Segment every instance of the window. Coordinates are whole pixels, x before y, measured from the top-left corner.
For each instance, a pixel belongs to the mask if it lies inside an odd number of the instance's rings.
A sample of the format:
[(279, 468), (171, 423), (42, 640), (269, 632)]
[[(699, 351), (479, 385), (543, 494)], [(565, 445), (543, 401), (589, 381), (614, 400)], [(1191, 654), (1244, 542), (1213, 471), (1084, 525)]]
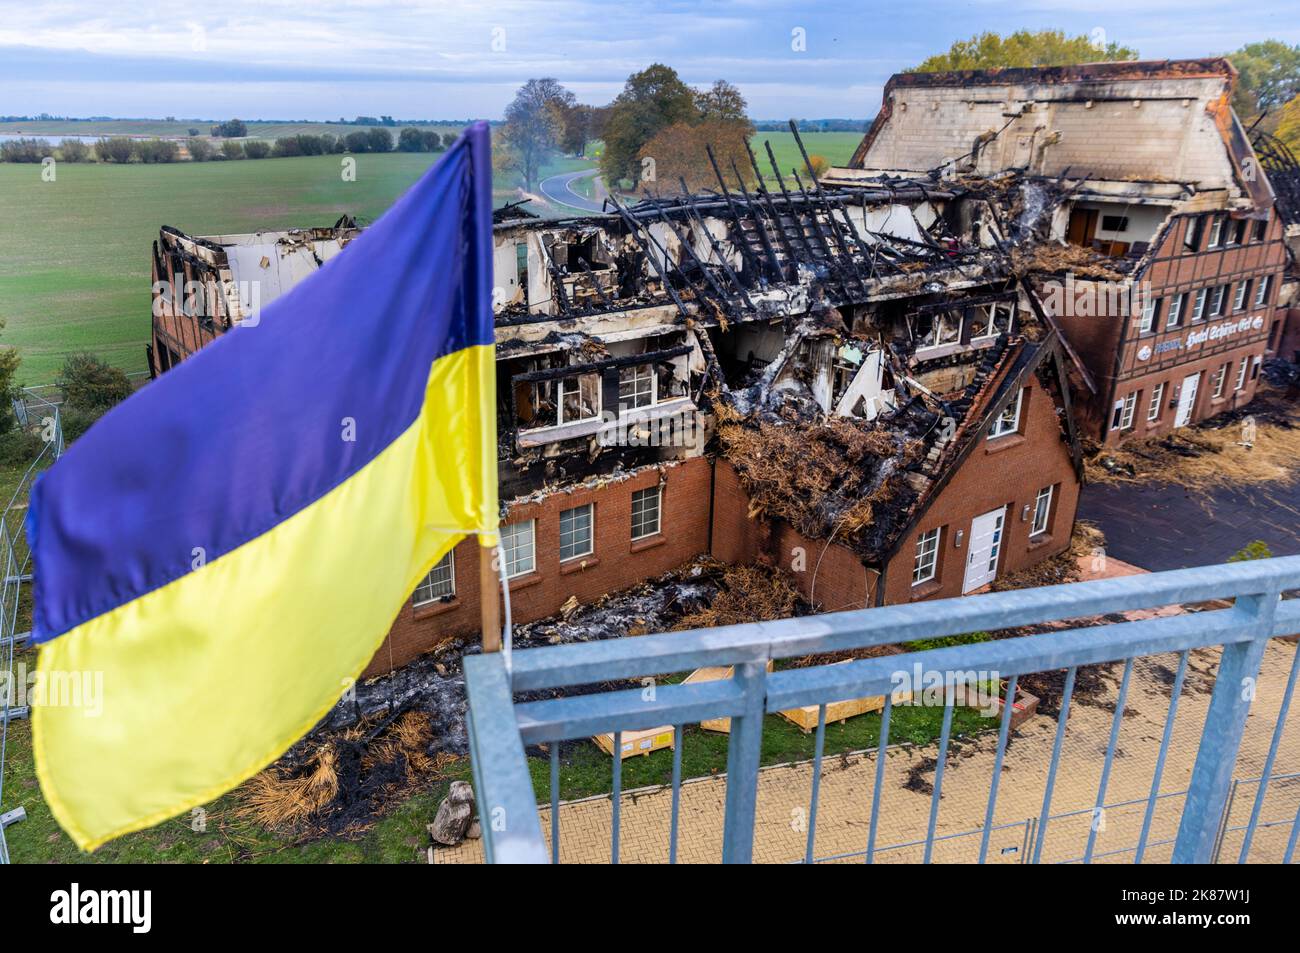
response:
[(1264, 276), (1260, 278), (1258, 287), (1256, 292), (1254, 304), (1257, 307), (1261, 307), (1266, 306), (1271, 279), (1271, 276)]
[(1036, 498), (1033, 518), (1030, 535), (1035, 536), (1047, 531), (1054, 486), (1047, 486), (1039, 490)]
[(507, 577), (512, 578), (534, 571), (535, 567), (535, 520), (527, 520), (517, 523), (507, 525), (501, 528), (501, 546)]
[(1258, 377), (1261, 369), (1262, 357), (1261, 355), (1257, 355), (1252, 358), (1250, 379), (1255, 381)]
[(1128, 216), (1110, 215), (1103, 215), (1101, 228), (1105, 231), (1120, 232), (1128, 230)]
[(1266, 236), (1268, 223), (1266, 219), (1264, 220), (1258, 220), (1255, 222), (1253, 240), (1256, 241), (1264, 241)]
[(1208, 289), (1202, 288), (1195, 293), (1195, 297), (1191, 319), (1193, 322), (1203, 320)]
[(1008, 303), (996, 303), (989, 305), (972, 308), (971, 331), (971, 340), (994, 338), (1010, 330), (1012, 321), (1013, 305)]
[(1178, 326), (1181, 320), (1181, 316), (1185, 306), (1187, 294), (1183, 293), (1172, 298), (1169, 311), (1166, 322), (1166, 328), (1173, 328)]
[(1214, 288), (1211, 296), (1210, 315), (1213, 317), (1221, 316), (1224, 312), (1224, 305), (1227, 295), (1228, 286), (1222, 285)]
[(1111, 427), (1112, 431), (1118, 429), (1123, 430), (1131, 428), (1133, 423), (1134, 414), (1138, 396), (1138, 392), (1134, 391), (1116, 402), (1113, 409)]
[(962, 311), (951, 312), (934, 310), (915, 314), (912, 318), (912, 327), (917, 349), (960, 343), (962, 330)]
[(660, 530), (661, 489), (658, 485), (650, 488), (634, 491), (632, 495), (631, 520), (631, 537), (634, 541), (658, 534)]
[(1226, 363), (1216, 371), (1213, 379), (1214, 385), (1212, 397), (1216, 399), (1221, 398), (1223, 394), (1228, 366)]
[(1209, 238), (1206, 248), (1214, 248), (1220, 246), (1223, 230), (1223, 220), (1221, 216), (1214, 216), (1211, 223)]
[(1246, 382), (1246, 378), (1249, 362), (1249, 357), (1243, 357), (1240, 362), (1235, 385), (1234, 390), (1239, 391), (1244, 388)]
[(1200, 244), (1204, 229), (1204, 216), (1198, 216), (1193, 218), (1189, 221), (1185, 231), (1184, 243), (1186, 248), (1193, 252), (1199, 250)]
[(1229, 240), (1229, 244), (1236, 245), (1240, 245), (1245, 244), (1247, 235), (1247, 224), (1246, 220), (1242, 219), (1233, 223)]
[(1250, 290), (1251, 282), (1249, 279), (1238, 284), (1234, 300), (1233, 311), (1241, 311), (1245, 309)]
[(990, 428), (988, 438), (992, 439), (1017, 432), (1019, 427), (1019, 418), (1023, 397), (1023, 387), (1017, 393), (1015, 400), (999, 415)]
[(1147, 415), (1147, 420), (1152, 422), (1159, 420), (1163, 408), (1162, 407), (1165, 390), (1165, 383), (1162, 382), (1154, 386), (1149, 404)]
[(526, 242), (518, 242), (516, 246), (516, 265), (519, 285), (523, 292), (523, 303), (528, 304), (528, 286), (529, 282), (528, 267), (528, 248)]
[(621, 368), (619, 372), (619, 398), (620, 406), (626, 408), (639, 408), (652, 405), (655, 401), (655, 371), (652, 365), (640, 365)]
[(599, 376), (595, 374), (585, 374), (579, 376), (562, 379), (559, 384), (559, 423), (563, 424), (600, 417), (600, 404)]
[(938, 547), (941, 532), (940, 528), (935, 528), (920, 535), (917, 540), (912, 583), (914, 586), (933, 579), (936, 573)]
[(1140, 327), (1139, 329), (1140, 333), (1147, 333), (1151, 331), (1158, 317), (1161, 303), (1161, 299), (1154, 298), (1148, 294), (1144, 296)]
[(593, 504), (587, 504), (562, 511), (560, 515), (560, 560), (563, 561), (591, 554), (593, 550)]
[(417, 586), (413, 595), (413, 605), (417, 607), (450, 598), (455, 595), (454, 568), (454, 551), (448, 551)]

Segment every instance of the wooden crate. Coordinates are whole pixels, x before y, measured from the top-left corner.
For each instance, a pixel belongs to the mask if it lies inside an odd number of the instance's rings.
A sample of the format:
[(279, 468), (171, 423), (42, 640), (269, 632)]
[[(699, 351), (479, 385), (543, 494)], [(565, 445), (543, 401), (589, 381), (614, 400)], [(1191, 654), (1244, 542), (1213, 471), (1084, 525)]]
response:
[[(842, 723), (849, 718), (870, 712), (883, 710), (885, 702), (885, 695), (838, 701), (826, 705), (826, 723), (838, 722)], [(819, 705), (810, 705), (798, 708), (780, 711), (779, 714), (797, 726), (805, 733), (811, 733), (816, 729), (819, 718)], [(893, 694), (894, 705), (911, 700), (911, 692), (900, 691)], [(835, 664), (846, 664), (848, 660)]]
[[(733, 677), (734, 665), (725, 667), (705, 667), (695, 671), (681, 684), (689, 684), (720, 680)], [(700, 721), (700, 727), (705, 730), (721, 733), (729, 733), (730, 725), (730, 717), (722, 717)], [(766, 665), (769, 672), (773, 670), (773, 663), (770, 659)]]
[[(674, 730), (672, 726), (663, 726), (650, 729), (634, 731), (624, 731), (621, 736), (622, 756), (623, 760), (636, 755), (648, 755), (655, 750), (674, 747)], [(614, 755), (614, 738), (612, 732), (595, 736), (591, 739), (607, 754)]]

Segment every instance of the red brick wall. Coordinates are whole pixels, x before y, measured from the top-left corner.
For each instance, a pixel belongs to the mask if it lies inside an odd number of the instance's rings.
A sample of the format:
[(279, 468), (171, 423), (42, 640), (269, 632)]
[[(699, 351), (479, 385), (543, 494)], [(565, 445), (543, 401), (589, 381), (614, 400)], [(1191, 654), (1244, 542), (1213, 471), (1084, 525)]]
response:
[(791, 571), (797, 586), (805, 597), (828, 611), (865, 608), (875, 604), (876, 573), (864, 566), (860, 557), (842, 544), (804, 538), (783, 520), (765, 521), (749, 517), (750, 502), (731, 463), (720, 459), (716, 465), (712, 555), (725, 562), (742, 564), (761, 561)]
[[(572, 595), (584, 603), (665, 572), (708, 550), (709, 508), (712, 467), (706, 458), (696, 458), (662, 469), (661, 533), (634, 543), (631, 539), (631, 493), (660, 483), (661, 469), (652, 466), (621, 482), (614, 481), (600, 487), (553, 493), (541, 500), (511, 507), (507, 523), (535, 519), (535, 572), (511, 580), (512, 620), (519, 624), (555, 614)], [(450, 602), (415, 608), (408, 599), (394, 623), (388, 636), (363, 676), (383, 674), (453, 637), (479, 635), (478, 541), (470, 537), (456, 546), (454, 560), (456, 595)], [(561, 511), (588, 503), (594, 503), (593, 554), (563, 563), (559, 561), (559, 518)]]
[[(886, 603), (902, 603), (922, 598), (941, 598), (961, 595), (971, 520), (1001, 506), (1007, 506), (1005, 529), (999, 556), (999, 576), (1018, 571), (1068, 547), (1080, 488), (1057, 418), (1055, 401), (1032, 376), (1025, 392), (1020, 433), (980, 442), (899, 548), (886, 570)], [(936, 579), (913, 588), (911, 581), (917, 536), (942, 526)], [(1030, 541), (1032, 506), (1040, 489), (1048, 485), (1056, 485), (1047, 532)], [(964, 532), (961, 549), (954, 546), (956, 530)], [(1024, 505), (1031, 505), (1030, 520), (1021, 520)]]

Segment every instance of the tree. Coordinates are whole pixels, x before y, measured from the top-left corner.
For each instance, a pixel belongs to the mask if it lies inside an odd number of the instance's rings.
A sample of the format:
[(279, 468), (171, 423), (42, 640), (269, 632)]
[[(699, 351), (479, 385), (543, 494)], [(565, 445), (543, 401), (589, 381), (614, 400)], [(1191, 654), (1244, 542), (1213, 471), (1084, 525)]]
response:
[(213, 156), (214, 149), (212, 145), (208, 140), (201, 138), (190, 138), (187, 144), (192, 161), (200, 162), (210, 160)]
[[(264, 140), (254, 140), (245, 141), (242, 145), (242, 156), (251, 160), (263, 159), (270, 155), (272, 150), (270, 143)], [(239, 146), (241, 143), (232, 142), (224, 144), (227, 146)]]
[(509, 160), (508, 168), (518, 173), (526, 190), (531, 191), (537, 181), (540, 168), (546, 157), (559, 149), (564, 129), (564, 112), (575, 104), (575, 96), (552, 78), (529, 79), (518, 91), (505, 111), (505, 123), (500, 132), (501, 143)]
[(734, 187), (730, 171), (733, 160), (747, 184), (753, 184), (754, 178), (746, 153), (746, 144), (752, 131), (747, 123), (715, 119), (693, 122), (679, 122), (662, 130), (641, 148), (638, 167), (654, 177), (647, 179), (638, 172), (643, 185), (652, 191), (670, 194), (681, 191), (679, 179), (684, 179), (689, 190), (695, 192), (718, 187), (708, 158), (706, 147), (711, 147), (729, 180), (729, 186)]
[(78, 352), (67, 356), (57, 381), (67, 406), (92, 413), (102, 413), (130, 395), (134, 391), (129, 379), (121, 369), (110, 365), (94, 354), (87, 352)]
[(210, 131), (211, 137), (234, 138), (242, 138), (248, 135), (246, 124), (242, 121), (237, 119), (232, 119), (212, 126)]
[(99, 161), (104, 162), (129, 163), (135, 152), (135, 146), (131, 139), (124, 137), (110, 137), (99, 139), (95, 145), (95, 151)]
[(371, 151), (370, 146), (370, 140), (368, 134), (362, 131), (356, 131), (346, 135), (345, 142), (347, 151), (353, 153), (363, 153)]
[(399, 132), (397, 147), (398, 152), (425, 152), (425, 142), (421, 130), (413, 127), (405, 127)]
[(696, 93), (696, 105), (702, 119), (742, 123), (749, 128), (749, 134), (753, 135), (753, 127), (747, 115), (747, 102), (737, 87), (719, 78), (708, 90)]
[(1276, 110), (1300, 93), (1300, 45), (1290, 46), (1278, 40), (1267, 40), (1246, 45), (1228, 57), (1239, 73), (1233, 104), (1239, 116), (1245, 119), (1256, 115), (1264, 110)]
[[(258, 147), (267, 148), (266, 143), (256, 140), (252, 140), (244, 145), (237, 141), (226, 141), (221, 144), (221, 153), (224, 159), (231, 160), (236, 160), (245, 158), (247, 147)], [(263, 156), (254, 156), (250, 149), (247, 154), (251, 158), (259, 158)]]
[(1043, 66), (1059, 66), (1091, 62), (1133, 60), (1138, 58), (1137, 50), (1111, 42), (1101, 47), (1088, 36), (1067, 37), (1062, 30), (1047, 30), (1035, 31), (1021, 30), (1004, 37), (994, 32), (985, 32), (967, 40), (954, 42), (946, 53), (931, 56), (909, 72), (924, 72)]
[(135, 151), (141, 162), (150, 164), (175, 162), (179, 149), (178, 144), (173, 140), (166, 140), (158, 138), (143, 140), (136, 143)]
[(611, 105), (603, 136), (605, 144), (601, 165), (607, 183), (612, 185), (622, 180), (637, 180), (640, 176), (639, 161), (642, 149), (660, 132), (677, 123), (693, 123), (700, 118), (695, 92), (680, 79), (675, 71), (664, 65), (657, 63), (629, 77), (623, 90)]
[(392, 151), (393, 143), (391, 134), (384, 128), (377, 126), (366, 132), (369, 147), (368, 151), (378, 153), (386, 153)]
[(1280, 139), (1294, 152), (1300, 152), (1300, 95), (1296, 95), (1279, 110), (1279, 119), (1275, 134)]
[(61, 159), (66, 162), (75, 163), (87, 162), (90, 150), (84, 141), (77, 139), (65, 139), (60, 142), (59, 152)]

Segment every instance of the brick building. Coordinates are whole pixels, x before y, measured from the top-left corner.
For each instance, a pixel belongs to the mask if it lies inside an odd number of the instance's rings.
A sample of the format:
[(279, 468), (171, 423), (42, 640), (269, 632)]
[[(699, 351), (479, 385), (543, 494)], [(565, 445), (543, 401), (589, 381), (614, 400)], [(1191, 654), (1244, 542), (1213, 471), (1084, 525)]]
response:
[[(1095, 64), (1067, 67), (895, 75), (886, 86), (883, 107), (852, 161), (861, 175), (933, 173), (940, 182), (976, 177), (1008, 184), (1016, 197), (994, 229), (1027, 250), (1037, 240), (1034, 284), (1088, 373), (1073, 376), (1083, 434), (1102, 443), (1158, 435), (1248, 402), (1254, 395), (1264, 357), (1281, 349), (1287, 316), (1278, 299), (1288, 258), (1272, 188), (1230, 103), (1236, 72), (1225, 59)], [(1044, 253), (1050, 243), (1062, 251)]]
[[(777, 189), (723, 181), (717, 194), (649, 200), (609, 215), (554, 221), (507, 209), (494, 226), (500, 483), (503, 550), (514, 621), (530, 621), (651, 578), (705, 553), (730, 561), (766, 560), (790, 570), (811, 601), (830, 609), (962, 594), (1068, 547), (1081, 475), (1068, 378), (1084, 372), (1041, 306), (1027, 273), (986, 231), (994, 200), (980, 188), (889, 178), (823, 186), (784, 175)], [(256, 321), (256, 304), (323, 264), (356, 233), (350, 222), (332, 228), (203, 239), (164, 229), (155, 252), (155, 312), (151, 365), (161, 374), (215, 337)], [(448, 554), (412, 594), (368, 672), (373, 675), (403, 663), (445, 639), (478, 633), (479, 601), (476, 544), (470, 539)]]

